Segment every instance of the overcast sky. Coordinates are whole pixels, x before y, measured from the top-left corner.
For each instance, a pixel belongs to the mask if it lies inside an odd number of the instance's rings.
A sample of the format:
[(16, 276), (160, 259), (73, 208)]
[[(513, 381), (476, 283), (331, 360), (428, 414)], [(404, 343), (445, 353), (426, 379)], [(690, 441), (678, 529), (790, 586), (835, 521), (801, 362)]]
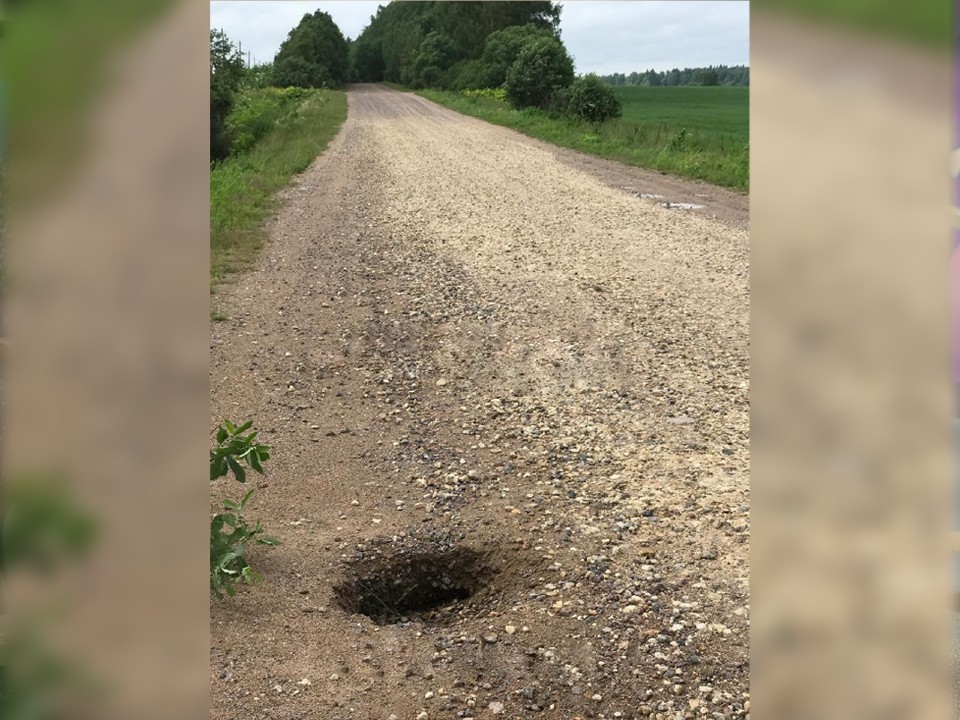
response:
[[(719, 65), (749, 65), (749, 3), (745, 0), (597, 1), (569, 0), (562, 3), (561, 36), (573, 58), (578, 72), (611, 73)], [(375, 13), (379, 3), (360, 0), (317, 2), (294, 0), (213, 0), (211, 4), (211, 27), (223, 29), (234, 42), (240, 42), (245, 54), (249, 51), (256, 62), (270, 61), (289, 32), (305, 14), (319, 9), (330, 14), (346, 37), (355, 38)]]

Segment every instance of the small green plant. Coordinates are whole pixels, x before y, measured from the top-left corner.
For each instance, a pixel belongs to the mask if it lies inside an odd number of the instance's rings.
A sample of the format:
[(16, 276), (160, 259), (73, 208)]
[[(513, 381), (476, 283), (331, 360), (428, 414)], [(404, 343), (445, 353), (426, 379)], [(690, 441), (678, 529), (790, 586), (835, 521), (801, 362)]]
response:
[[(251, 488), (238, 503), (228, 499), (223, 501), (223, 512), (215, 513), (211, 520), (210, 549), (210, 593), (218, 599), (223, 599), (224, 593), (232, 597), (235, 593), (236, 582), (256, 583), (261, 579), (246, 560), (246, 551), (252, 543), (271, 546), (279, 544), (278, 540), (263, 535), (263, 528), (258, 520), (252, 527), (241, 513), (256, 491)], [(270, 447), (256, 442), (258, 431), (248, 432), (252, 426), (251, 420), (238, 427), (226, 420), (217, 430), (215, 448), (210, 451), (210, 480), (214, 481), (231, 473), (240, 484), (246, 482), (246, 472), (243, 463), (258, 473), (263, 474), (262, 463), (270, 458)]]
[(683, 152), (686, 148), (686, 143), (688, 135), (688, 131), (683, 127), (672, 139), (670, 145), (670, 150), (674, 152)]

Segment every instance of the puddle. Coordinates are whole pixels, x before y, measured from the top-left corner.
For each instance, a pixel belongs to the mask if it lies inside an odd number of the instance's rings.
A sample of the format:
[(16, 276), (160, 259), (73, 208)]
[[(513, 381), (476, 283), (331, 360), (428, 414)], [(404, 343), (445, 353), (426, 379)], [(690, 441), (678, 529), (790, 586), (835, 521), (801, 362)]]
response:
[(664, 207), (672, 209), (691, 210), (699, 210), (704, 208), (706, 206), (690, 203), (672, 202), (659, 203)]

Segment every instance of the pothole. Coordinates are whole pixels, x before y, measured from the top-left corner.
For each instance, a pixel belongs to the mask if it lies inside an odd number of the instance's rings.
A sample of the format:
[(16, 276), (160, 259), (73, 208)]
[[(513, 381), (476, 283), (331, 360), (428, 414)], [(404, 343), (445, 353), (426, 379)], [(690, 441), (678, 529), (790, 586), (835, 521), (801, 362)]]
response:
[(378, 624), (385, 625), (417, 619), (426, 622), (442, 622), (458, 615), (470, 598), (483, 589), (494, 573), (485, 560), (488, 555), (465, 547), (427, 546), (411, 548), (383, 548), (371, 557), (362, 556), (347, 565), (346, 578), (332, 590), (342, 608), (350, 613), (366, 615)]

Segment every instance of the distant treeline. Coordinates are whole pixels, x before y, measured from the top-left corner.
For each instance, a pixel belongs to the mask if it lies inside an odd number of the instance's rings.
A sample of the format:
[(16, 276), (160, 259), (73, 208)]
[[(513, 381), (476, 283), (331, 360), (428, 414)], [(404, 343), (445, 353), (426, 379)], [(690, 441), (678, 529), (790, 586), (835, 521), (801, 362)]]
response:
[(732, 66), (720, 65), (703, 68), (674, 69), (667, 71), (648, 70), (644, 72), (633, 72), (629, 74), (617, 73), (600, 77), (605, 83), (615, 86), (649, 86), (720, 85), (749, 86), (749, 66)]

